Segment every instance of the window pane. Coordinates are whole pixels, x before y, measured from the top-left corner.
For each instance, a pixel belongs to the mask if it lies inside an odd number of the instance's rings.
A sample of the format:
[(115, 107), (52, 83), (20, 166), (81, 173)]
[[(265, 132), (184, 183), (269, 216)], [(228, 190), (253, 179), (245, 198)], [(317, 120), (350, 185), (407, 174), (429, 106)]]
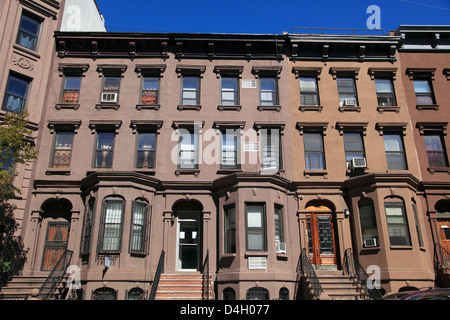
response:
[(120, 83), (120, 78), (116, 77), (106, 77), (104, 81), (104, 87), (103, 91), (113, 92), (117, 92), (119, 91)]
[(375, 213), (373, 204), (367, 204), (359, 207), (362, 236), (363, 240), (374, 238), (378, 239), (377, 223), (376, 222)]
[(143, 79), (143, 90), (158, 90), (159, 80), (158, 78), (149, 78), (147, 77)]
[(317, 90), (317, 82), (316, 78), (301, 78), (299, 79), (300, 85), (300, 90), (301, 92), (305, 91), (310, 92), (316, 92)]
[(65, 84), (64, 89), (74, 90), (78, 90), (80, 89), (81, 79), (80, 77), (76, 77), (66, 76), (65, 79)]
[(355, 87), (354, 80), (353, 78), (342, 78), (337, 80), (338, 88), (339, 93), (355, 93), (356, 91)]
[(24, 99), (26, 96), (29, 82), (25, 80), (12, 76), (11, 75), (9, 79), (7, 93), (13, 95), (17, 96)]
[(390, 240), (391, 245), (411, 245), (410, 240), (408, 227), (405, 214), (404, 208), (402, 203), (385, 203), (385, 207), (388, 226), (388, 229)]
[(253, 228), (253, 227), (257, 228), (261, 228), (263, 226), (262, 221), (262, 207), (258, 206), (248, 206), (247, 209), (247, 225), (249, 228)]
[(403, 151), (403, 144), (400, 135), (396, 134), (384, 134), (384, 140), (385, 150), (388, 151)]
[(144, 250), (144, 238), (146, 214), (147, 204), (140, 202), (135, 202), (134, 206), (133, 219), (132, 240), (131, 238), (132, 244), (132, 248), (131, 246), (132, 251), (136, 252), (140, 252)]
[(261, 90), (264, 91), (275, 91), (276, 89), (276, 80), (273, 78), (260, 78), (260, 82)]
[(183, 89), (194, 90), (198, 90), (199, 79), (196, 77), (183, 77)]
[(106, 203), (105, 223), (104, 227), (103, 246), (103, 250), (108, 251), (116, 251), (120, 250), (121, 231), (123, 202), (120, 200), (107, 200)]
[(23, 15), (21, 21), (17, 39), (17, 43), (22, 46), (32, 50), (35, 50), (36, 45), (40, 27), (40, 22), (28, 16)]
[(376, 92), (379, 93), (392, 93), (392, 88), (391, 81), (388, 79), (375, 79)]
[(304, 138), (305, 150), (308, 151), (317, 151), (322, 152), (323, 150), (323, 143), (322, 134), (320, 133), (304, 133)]
[(98, 133), (97, 144), (97, 151), (96, 158), (95, 167), (110, 168), (112, 165), (113, 148), (114, 138), (114, 133)]
[(428, 80), (415, 80), (413, 81), (414, 87), (414, 89), (416, 93), (431, 93), (431, 89)]

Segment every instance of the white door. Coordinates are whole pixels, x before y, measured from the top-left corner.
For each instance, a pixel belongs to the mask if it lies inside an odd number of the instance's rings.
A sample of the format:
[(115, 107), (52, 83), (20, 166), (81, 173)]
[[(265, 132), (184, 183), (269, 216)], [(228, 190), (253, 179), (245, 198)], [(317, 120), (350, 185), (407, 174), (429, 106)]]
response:
[(199, 230), (199, 225), (198, 220), (188, 219), (178, 219), (178, 254), (177, 269), (180, 271), (197, 271), (199, 268), (199, 241), (200, 237)]

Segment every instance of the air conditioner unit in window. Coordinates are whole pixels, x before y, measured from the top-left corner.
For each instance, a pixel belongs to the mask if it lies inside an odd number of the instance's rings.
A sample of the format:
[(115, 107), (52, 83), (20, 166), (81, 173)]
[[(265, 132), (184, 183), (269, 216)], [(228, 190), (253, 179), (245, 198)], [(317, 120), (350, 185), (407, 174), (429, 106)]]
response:
[(284, 242), (276, 242), (276, 253), (286, 253), (286, 243)]
[(369, 238), (364, 240), (364, 247), (368, 248), (369, 247), (376, 247), (378, 246), (377, 239), (378, 238)]
[(367, 167), (366, 160), (365, 158), (352, 158), (351, 163), (351, 169), (365, 169)]
[(346, 106), (356, 106), (357, 104), (357, 103), (356, 99), (352, 98), (347, 98), (345, 99), (344, 100), (344, 101), (343, 105)]
[(101, 102), (104, 103), (117, 103), (118, 101), (118, 93), (102, 93)]

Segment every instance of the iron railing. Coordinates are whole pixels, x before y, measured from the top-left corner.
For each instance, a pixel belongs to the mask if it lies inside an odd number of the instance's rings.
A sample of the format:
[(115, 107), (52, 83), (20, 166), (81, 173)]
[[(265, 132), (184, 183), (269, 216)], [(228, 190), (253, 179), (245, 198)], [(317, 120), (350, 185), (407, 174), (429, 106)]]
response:
[(435, 245), (435, 255), (436, 261), (435, 259), (436, 266), (440, 267), (441, 268), (445, 268), (450, 269), (450, 252), (449, 252), (439, 244), (437, 242)]
[(210, 300), (210, 281), (209, 262), (209, 250), (208, 248), (205, 259), (202, 266), (202, 300)]
[(66, 249), (61, 256), (42, 285), (39, 291), (39, 295), (42, 300), (46, 300), (55, 299), (55, 293), (56, 289), (65, 273), (68, 266), (70, 262), (73, 252)]
[(354, 255), (351, 248), (345, 249), (343, 268), (344, 272), (350, 276), (355, 278), (357, 283), (363, 292), (360, 293), (368, 296), (370, 300), (381, 300), (382, 295), (374, 285), (368, 285), (369, 277), (365, 270), (361, 265), (358, 260)]
[(158, 287), (161, 274), (164, 272), (164, 267), (165, 251), (163, 250), (162, 249), (158, 264), (156, 272), (152, 286), (149, 297), (149, 300), (155, 300)]
[(348, 28), (329, 28), (307, 27), (291, 27), (291, 33), (304, 34), (318, 34), (341, 35), (370, 35), (372, 34), (385, 36), (386, 33), (384, 29), (380, 29)]
[(313, 266), (310, 261), (306, 247), (301, 252), (299, 265), (300, 269), (296, 270), (298, 275), (301, 273), (303, 277), (306, 277), (311, 287), (312, 293), (312, 299), (319, 299), (320, 295), (323, 293), (323, 289), (318, 278)]

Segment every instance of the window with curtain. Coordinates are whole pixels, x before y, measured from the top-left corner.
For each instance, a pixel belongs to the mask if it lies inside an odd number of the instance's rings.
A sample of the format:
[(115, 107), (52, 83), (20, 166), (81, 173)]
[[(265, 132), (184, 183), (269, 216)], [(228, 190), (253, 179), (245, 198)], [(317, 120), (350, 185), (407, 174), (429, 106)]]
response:
[(426, 149), (429, 165), (431, 167), (449, 167), (448, 161), (443, 143), (442, 137), (440, 134), (426, 133), (424, 137)]
[(149, 206), (147, 202), (141, 200), (137, 200), (133, 202), (132, 222), (130, 240), (130, 253), (144, 254), (146, 253), (147, 245), (147, 227), (149, 211)]
[(263, 106), (271, 106), (278, 105), (278, 88), (277, 79), (274, 77), (261, 77), (259, 80), (260, 86), (260, 105)]
[(368, 240), (375, 239), (378, 247), (379, 245), (379, 239), (376, 219), (374, 206), (373, 202), (371, 200), (367, 201), (359, 202), (358, 207), (359, 211), (360, 219), (361, 230), (363, 243)]
[(390, 79), (383, 79), (377, 78), (379, 79), (375, 79), (375, 84), (378, 103), (379, 106), (397, 106), (393, 87), (392, 80)]
[(225, 253), (236, 253), (236, 240), (235, 238), (236, 226), (235, 207), (234, 206), (225, 208)]
[(95, 163), (94, 168), (111, 168), (112, 164), (114, 148), (114, 138), (115, 134), (108, 132), (99, 132), (97, 135), (96, 154), (95, 159)]
[(359, 132), (344, 132), (343, 136), (344, 140), (344, 145), (346, 161), (350, 161), (354, 158), (361, 159), (365, 158), (365, 155), (362, 134)]
[(72, 147), (74, 132), (58, 132), (56, 133), (52, 164), (53, 168), (69, 168), (71, 160), (72, 152)]
[(155, 166), (156, 133), (152, 132), (139, 132), (138, 137), (137, 153), (136, 168), (154, 168)]
[(320, 104), (318, 88), (317, 82), (317, 78), (313, 77), (300, 77), (299, 79), (300, 95), (300, 101), (302, 106), (317, 106)]
[(325, 170), (326, 168), (324, 150), (322, 133), (312, 132), (306, 132), (303, 134), (304, 140), (305, 159), (306, 165), (306, 170)]
[(199, 77), (189, 76), (183, 76), (182, 79), (182, 83), (181, 104), (184, 105), (199, 105), (200, 103), (200, 79)]
[(386, 201), (385, 206), (386, 216), (390, 241), (391, 246), (410, 246), (411, 244), (410, 236), (407, 218), (406, 213), (403, 202), (396, 202)]
[(384, 133), (383, 138), (384, 136), (384, 141), (386, 157), (387, 158), (388, 170), (407, 170), (407, 166), (406, 159), (404, 151), (403, 142), (402, 136), (400, 134), (390, 133)]
[(434, 98), (432, 90), (430, 81), (427, 79), (414, 79), (413, 82), (417, 103), (419, 105), (430, 105), (435, 104)]
[(16, 43), (26, 48), (31, 50), (36, 51), (40, 32), (41, 26), (41, 21), (26, 13), (24, 13), (21, 18), (19, 29), (17, 37)]
[(79, 101), (80, 90), (81, 84), (81, 77), (79, 76), (65, 76), (64, 79), (64, 85), (62, 99), (62, 103), (71, 104), (77, 104)]
[(265, 214), (264, 205), (254, 205), (246, 204), (246, 212), (247, 242), (247, 250), (252, 251), (266, 251), (266, 243)]
[(100, 230), (99, 245), (99, 251), (103, 253), (119, 253), (121, 249), (122, 232), (123, 218), (124, 204), (124, 200), (120, 198), (108, 198), (103, 200), (103, 209), (102, 222)]
[(191, 132), (186, 129), (180, 129), (179, 155), (179, 159), (178, 168), (181, 169), (197, 169), (198, 167), (197, 155), (198, 137), (196, 133)]
[(221, 77), (221, 99), (220, 104), (223, 105), (239, 105), (239, 90), (238, 92), (239, 84), (239, 79), (236, 77)]
[(142, 81), (141, 102), (142, 104), (146, 104), (153, 105), (158, 104), (159, 100), (159, 78), (153, 77), (144, 77)]
[(11, 75), (9, 77), (5, 95), (2, 108), (5, 111), (11, 112), (18, 113), (22, 112), (25, 108), (30, 84), (30, 81), (20, 77)]

